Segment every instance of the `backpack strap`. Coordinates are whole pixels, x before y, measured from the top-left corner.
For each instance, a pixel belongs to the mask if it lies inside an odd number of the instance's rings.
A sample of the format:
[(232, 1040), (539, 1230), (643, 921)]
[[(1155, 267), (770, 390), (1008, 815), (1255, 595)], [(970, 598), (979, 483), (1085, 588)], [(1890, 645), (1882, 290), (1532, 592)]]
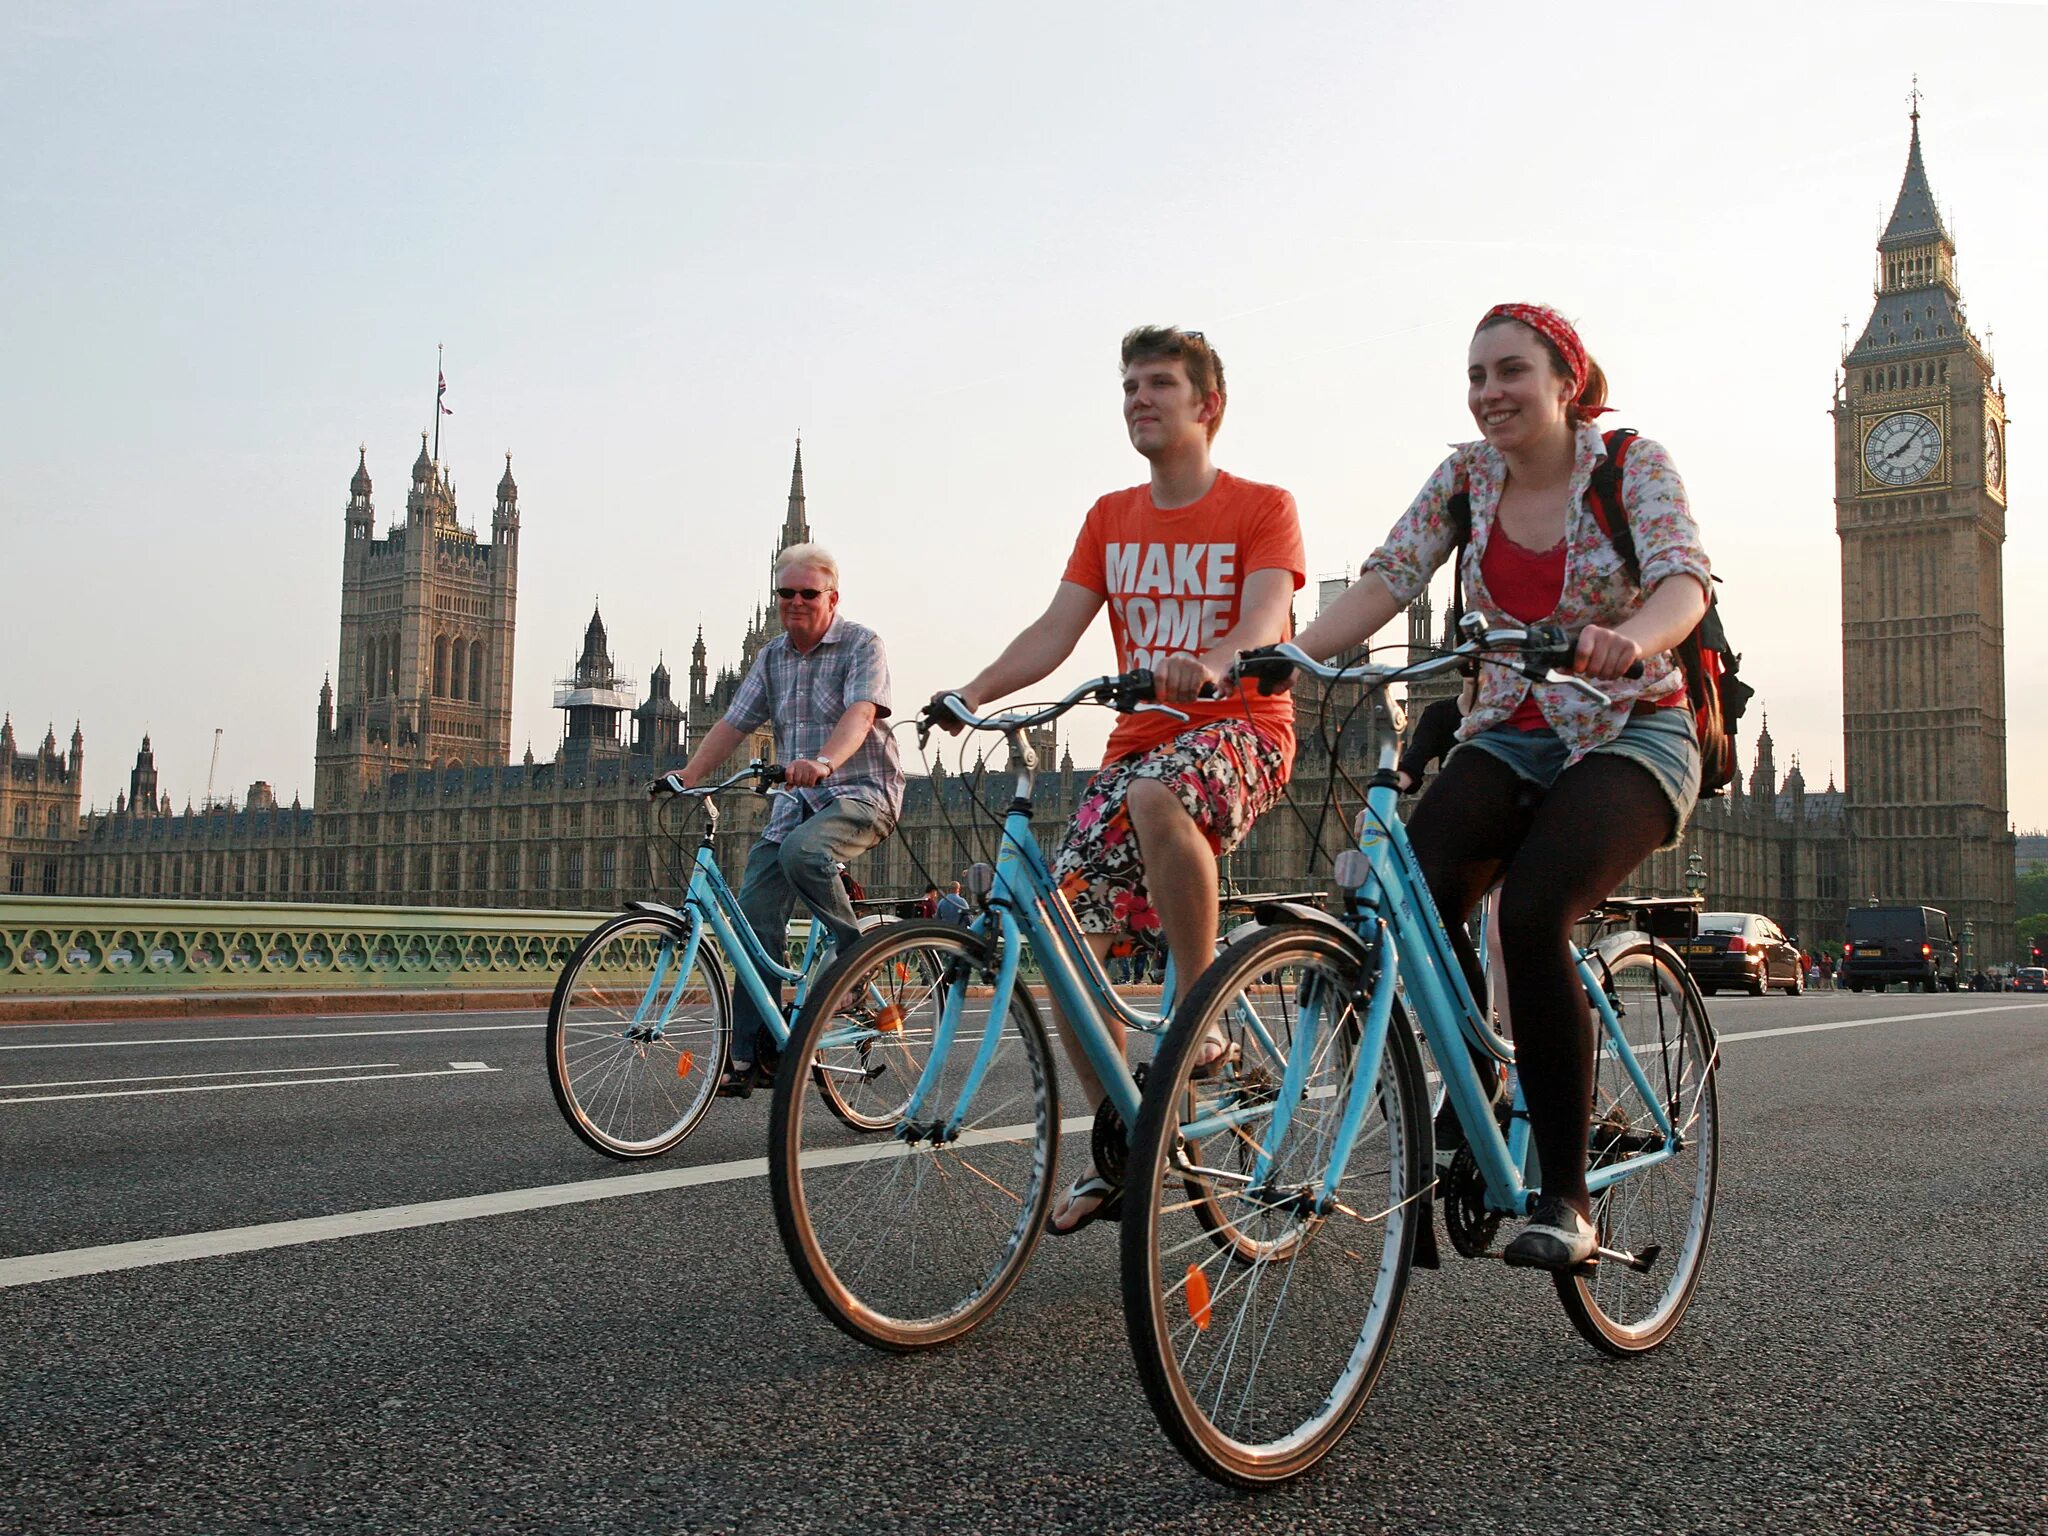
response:
[(1453, 494), (1446, 503), (1445, 514), (1454, 531), (1454, 545), (1452, 553), (1453, 577), (1452, 611), (1453, 623), (1462, 618), (1464, 611), (1462, 580), (1463, 557), (1471, 535), (1471, 512), (1469, 492), (1460, 491)]
[(1608, 455), (1594, 468), (1588, 485), (1587, 502), (1597, 521), (1628, 569), (1632, 582), (1639, 586), (1641, 573), (1622, 496), (1624, 462), (1629, 446), (1639, 434), (1632, 428), (1620, 428), (1603, 435)]

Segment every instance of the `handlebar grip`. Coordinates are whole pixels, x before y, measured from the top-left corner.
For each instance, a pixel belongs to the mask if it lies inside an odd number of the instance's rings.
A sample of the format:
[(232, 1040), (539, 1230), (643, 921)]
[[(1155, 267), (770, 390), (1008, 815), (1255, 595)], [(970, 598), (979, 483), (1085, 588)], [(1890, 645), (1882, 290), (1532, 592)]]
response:
[(1269, 696), (1285, 691), (1291, 687), (1296, 667), (1292, 661), (1265, 648), (1240, 653), (1233, 669), (1237, 676), (1250, 678), (1256, 681), (1260, 696)]
[(1630, 680), (1639, 680), (1644, 676), (1645, 666), (1643, 662), (1639, 660), (1624, 671), (1623, 677)]
[(787, 766), (780, 763), (762, 765), (761, 776), (763, 785), (786, 782), (787, 776)]

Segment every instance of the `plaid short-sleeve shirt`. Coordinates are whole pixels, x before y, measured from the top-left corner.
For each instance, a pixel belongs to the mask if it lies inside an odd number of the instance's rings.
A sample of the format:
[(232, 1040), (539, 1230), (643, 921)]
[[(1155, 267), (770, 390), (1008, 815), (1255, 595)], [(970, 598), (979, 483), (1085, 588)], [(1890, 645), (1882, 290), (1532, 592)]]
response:
[(804, 809), (814, 814), (838, 798), (873, 804), (893, 820), (899, 815), (905, 784), (896, 742), (883, 723), (891, 712), (890, 677), (883, 643), (873, 631), (840, 615), (809, 653), (798, 652), (782, 634), (762, 647), (723, 718), (743, 734), (772, 720), (778, 761), (786, 763), (818, 755), (846, 710), (863, 701), (876, 705), (876, 718), (857, 750), (820, 785), (791, 791), (794, 798), (778, 796), (763, 839), (780, 843), (803, 819)]

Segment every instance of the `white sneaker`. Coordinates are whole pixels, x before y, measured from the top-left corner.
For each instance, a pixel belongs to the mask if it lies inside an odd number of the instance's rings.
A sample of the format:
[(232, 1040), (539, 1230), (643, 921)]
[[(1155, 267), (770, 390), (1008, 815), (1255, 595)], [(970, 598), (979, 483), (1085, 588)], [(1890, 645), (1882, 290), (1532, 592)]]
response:
[(1569, 1270), (1592, 1258), (1597, 1247), (1597, 1228), (1562, 1199), (1543, 1199), (1524, 1228), (1505, 1249), (1502, 1256), (1507, 1265), (1556, 1271)]

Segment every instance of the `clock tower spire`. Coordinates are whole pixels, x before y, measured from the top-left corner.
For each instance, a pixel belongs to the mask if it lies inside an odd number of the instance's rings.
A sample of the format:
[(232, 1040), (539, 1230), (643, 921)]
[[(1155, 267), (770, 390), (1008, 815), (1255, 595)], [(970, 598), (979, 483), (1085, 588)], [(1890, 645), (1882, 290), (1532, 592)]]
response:
[(1956, 249), (1932, 192), (1923, 157), (1916, 81), (1906, 167), (1890, 219), (1878, 240), (1873, 308), (1858, 339), (1845, 355), (1835, 405), (1837, 531), (1841, 542), (1846, 811), (1855, 864), (1845, 896), (1875, 892), (1883, 903), (1942, 907), (1959, 935), (1964, 921), (1974, 922), (1979, 958), (2005, 960), (2012, 952), (2014, 880), (2007, 786), (2001, 554), (2005, 533), (2005, 402), (1986, 351), (1970, 328), (1955, 270)]

